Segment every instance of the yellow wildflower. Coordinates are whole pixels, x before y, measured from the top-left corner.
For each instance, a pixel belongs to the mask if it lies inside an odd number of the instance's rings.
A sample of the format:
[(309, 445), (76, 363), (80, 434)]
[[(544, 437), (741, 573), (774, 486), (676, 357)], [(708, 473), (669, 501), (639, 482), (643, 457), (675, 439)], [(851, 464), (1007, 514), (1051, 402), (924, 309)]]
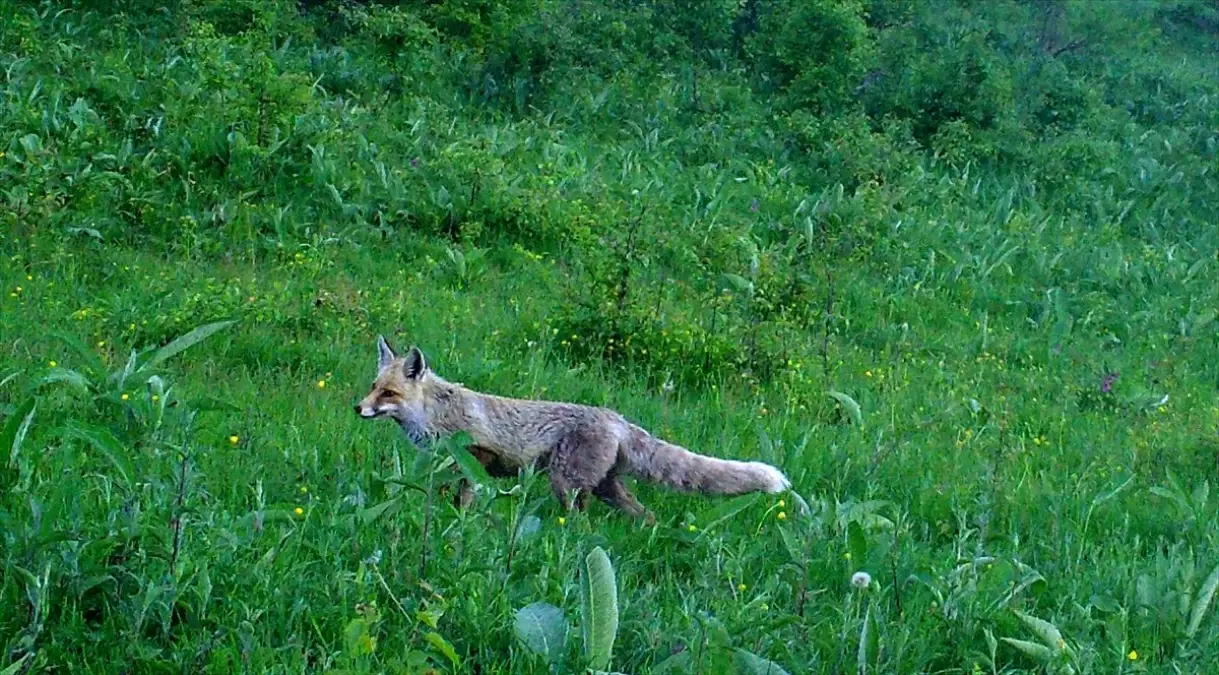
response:
[(240, 440), (238, 436), (236, 435), (231, 435), (229, 438), (230, 443), (234, 445), (238, 444), (239, 440)]
[(557, 520), (559, 525), (563, 527), (566, 523), (566, 518), (562, 516), (559, 516)]
[(322, 380), (318, 380), (317, 385), (318, 389), (324, 389), (326, 385), (326, 382), (323, 378)]
[(297, 516), (301, 516), (305, 513), (304, 512), (303, 508), (300, 507), (296, 507), (294, 511)]
[(1132, 650), (1128, 653), (1127, 658), (1132, 661), (1138, 660), (1139, 656), (1138, 652), (1136, 650)]

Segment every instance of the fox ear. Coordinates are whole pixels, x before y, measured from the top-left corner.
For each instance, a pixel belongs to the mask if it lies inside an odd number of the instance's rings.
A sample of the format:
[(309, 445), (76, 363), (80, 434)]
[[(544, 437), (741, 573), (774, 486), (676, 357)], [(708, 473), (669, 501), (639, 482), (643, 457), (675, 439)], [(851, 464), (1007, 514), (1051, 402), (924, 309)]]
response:
[(405, 358), (403, 369), (404, 375), (409, 379), (417, 379), (421, 378), (427, 369), (426, 361), (422, 351), (413, 346), (409, 353)]
[(377, 340), (377, 344), (379, 356), (379, 368), (383, 369), (396, 358), (395, 353), (383, 336), (378, 335)]

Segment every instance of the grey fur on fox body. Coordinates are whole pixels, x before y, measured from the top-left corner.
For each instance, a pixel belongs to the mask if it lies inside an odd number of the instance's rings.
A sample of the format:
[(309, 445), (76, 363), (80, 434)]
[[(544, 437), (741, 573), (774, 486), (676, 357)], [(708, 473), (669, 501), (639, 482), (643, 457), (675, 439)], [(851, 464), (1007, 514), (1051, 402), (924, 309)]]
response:
[(513, 476), (518, 469), (534, 463), (548, 467), (550, 485), (565, 508), (572, 508), (571, 493), (576, 491), (581, 498), (589, 491), (607, 504), (635, 516), (649, 515), (621, 481), (626, 474), (689, 492), (736, 494), (758, 491), (777, 493), (791, 486), (782, 472), (769, 464), (719, 459), (701, 455), (657, 438), (613, 410), (569, 403), (514, 399), (477, 392), (444, 380), (429, 368), (422, 352), (416, 347), (400, 358), (382, 336), (378, 336), (378, 373), (370, 392), (354, 409), (362, 418), (392, 418), (418, 446), (450, 434), (464, 431), (474, 440), (470, 452), (495, 476)]

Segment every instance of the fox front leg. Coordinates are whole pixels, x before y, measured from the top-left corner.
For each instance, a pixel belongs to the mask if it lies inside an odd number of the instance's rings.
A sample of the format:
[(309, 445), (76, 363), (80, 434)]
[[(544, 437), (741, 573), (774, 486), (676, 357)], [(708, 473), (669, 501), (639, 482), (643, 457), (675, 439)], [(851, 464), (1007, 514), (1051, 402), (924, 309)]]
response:
[(475, 495), (474, 487), (463, 475), (458, 482), (458, 490), (454, 498), (454, 506), (460, 510), (468, 509), (473, 502)]

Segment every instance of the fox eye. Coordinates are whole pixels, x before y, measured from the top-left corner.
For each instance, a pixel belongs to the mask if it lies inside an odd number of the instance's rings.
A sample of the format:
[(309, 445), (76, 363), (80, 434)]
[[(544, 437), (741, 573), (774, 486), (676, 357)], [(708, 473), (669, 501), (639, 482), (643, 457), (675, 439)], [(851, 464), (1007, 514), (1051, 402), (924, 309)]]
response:
[(397, 392), (390, 390), (385, 390), (380, 393), (379, 398), (392, 398), (398, 396)]

